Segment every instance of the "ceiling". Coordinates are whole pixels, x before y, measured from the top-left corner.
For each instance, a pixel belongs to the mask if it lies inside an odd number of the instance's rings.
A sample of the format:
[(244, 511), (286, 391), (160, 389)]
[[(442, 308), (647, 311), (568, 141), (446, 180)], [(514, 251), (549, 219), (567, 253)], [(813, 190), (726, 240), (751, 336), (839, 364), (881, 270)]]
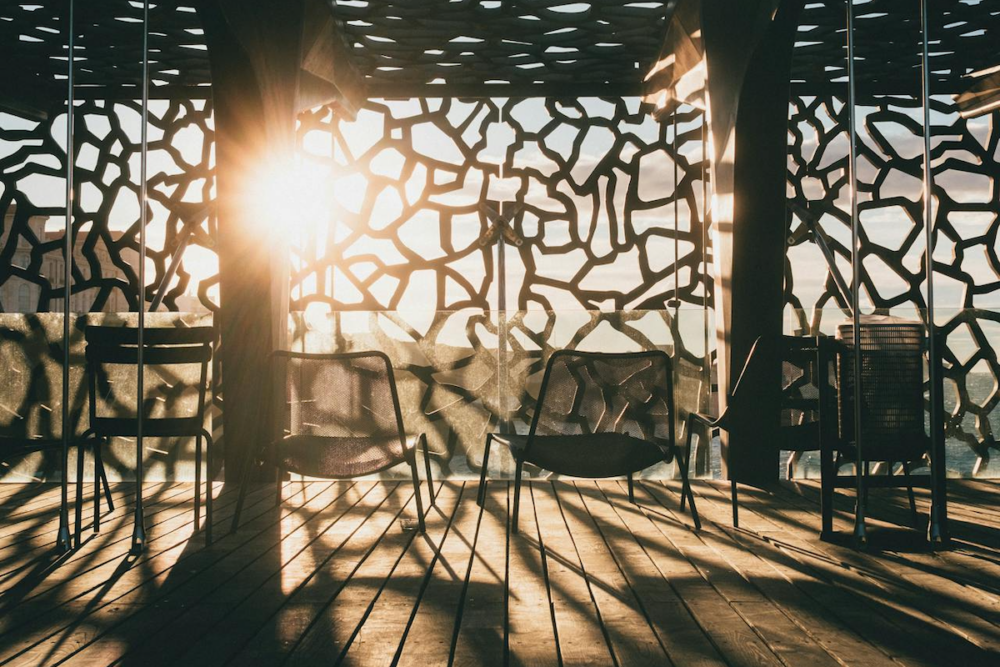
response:
[[(328, 0), (352, 53), (355, 68), (366, 78), (371, 96), (546, 94), (560, 96), (637, 94), (644, 74), (655, 59), (674, 0), (655, 2), (526, 0)], [(67, 60), (65, 18), (68, 0), (7, 1), (0, 9), (0, 61), (5, 63), (0, 97), (65, 99)], [(142, 77), (142, 2), (135, 0), (75, 2), (77, 68), (74, 74), (79, 96), (136, 97)], [(856, 78), (863, 93), (919, 94), (920, 18), (917, 0), (856, 0)], [(932, 92), (959, 93), (972, 83), (962, 75), (998, 64), (1000, 37), (1000, 0), (930, 0)], [(155, 97), (208, 96), (210, 88), (208, 53), (193, 0), (163, 0), (150, 8), (150, 89)], [(843, 90), (846, 82), (845, 1), (825, 0), (804, 5), (793, 65), (793, 80), (798, 87), (820, 91)]]

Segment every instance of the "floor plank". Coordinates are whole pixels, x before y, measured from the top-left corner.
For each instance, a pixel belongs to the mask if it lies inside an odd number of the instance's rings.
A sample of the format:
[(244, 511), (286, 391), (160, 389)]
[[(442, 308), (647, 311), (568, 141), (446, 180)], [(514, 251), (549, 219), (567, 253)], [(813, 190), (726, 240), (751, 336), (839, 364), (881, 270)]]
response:
[[(625, 480), (524, 482), (518, 534), (511, 531), (512, 483), (490, 481), (484, 509), (476, 505), (477, 482), (447, 481), (437, 484), (437, 505), (427, 508), (427, 534), (416, 532), (414, 491), (408, 481), (288, 482), (278, 510), (270, 483), (252, 488), (240, 532), (225, 534), (237, 499), (233, 486), (216, 486), (217, 542), (207, 549), (193, 525), (191, 484), (146, 484), (148, 549), (140, 558), (128, 558), (134, 485), (113, 484), (117, 509), (104, 512), (102, 531), (65, 556), (56, 556), (51, 543), (58, 516), (58, 484), (0, 486), (0, 665), (163, 665), (326, 664), (359, 666), (430, 665), (782, 665), (867, 666), (1000, 665), (1000, 519), (994, 511), (1000, 483), (955, 481), (949, 489), (955, 541), (947, 551), (930, 551), (912, 529), (905, 492), (881, 491), (870, 500), (873, 548), (863, 552), (818, 538), (818, 485), (803, 479), (764, 491), (741, 487), (741, 529), (732, 528), (728, 484), (700, 481), (692, 484), (704, 526), (695, 532), (689, 512), (679, 511), (679, 483), (646, 481), (636, 484), (636, 504), (629, 501)], [(836, 528), (850, 535), (852, 490), (837, 492)], [(928, 494), (917, 490), (918, 508), (926, 513)]]

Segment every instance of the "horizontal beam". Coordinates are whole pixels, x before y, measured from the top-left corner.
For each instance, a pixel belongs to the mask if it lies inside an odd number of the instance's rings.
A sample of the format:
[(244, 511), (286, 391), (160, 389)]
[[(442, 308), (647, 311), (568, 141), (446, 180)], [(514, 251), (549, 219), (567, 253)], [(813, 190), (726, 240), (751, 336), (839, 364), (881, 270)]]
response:
[[(563, 98), (586, 97), (635, 97), (643, 95), (641, 83), (611, 84), (576, 84), (568, 83), (540, 84), (471, 84), (369, 83), (367, 90), (368, 99), (393, 99), (459, 97), (481, 98), (492, 97), (548, 97)], [(204, 100), (212, 98), (212, 86), (152, 86), (149, 91), (152, 100)], [(113, 86), (90, 86), (76, 88), (76, 99), (81, 100), (137, 100), (138, 89), (133, 87)], [(846, 84), (792, 82), (791, 88), (794, 95), (846, 95)], [(861, 86), (857, 91), (862, 96), (907, 95), (919, 98), (919, 90), (908, 86), (880, 87), (876, 90)], [(932, 95), (954, 95), (959, 91), (932, 90)]]
[(560, 97), (564, 98), (593, 97), (629, 97), (642, 95), (641, 81), (625, 83), (553, 83), (531, 84), (518, 83), (506, 84), (455, 84), (391, 83), (371, 82), (368, 86), (368, 98), (397, 98), (486, 97)]

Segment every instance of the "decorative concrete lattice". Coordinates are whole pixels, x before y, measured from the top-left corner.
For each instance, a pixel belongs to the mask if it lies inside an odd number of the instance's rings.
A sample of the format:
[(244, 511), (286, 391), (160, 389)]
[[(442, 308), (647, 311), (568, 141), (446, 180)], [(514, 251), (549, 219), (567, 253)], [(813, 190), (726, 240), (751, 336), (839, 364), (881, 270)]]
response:
[(494, 243), (481, 244), (491, 222), (479, 206), (484, 201), (521, 204), (513, 226), (523, 244), (506, 246), (508, 308), (610, 310), (665, 308), (677, 305), (700, 307), (711, 300), (711, 277), (706, 274), (705, 231), (702, 218), (705, 191), (701, 115), (690, 110), (677, 117), (678, 141), (673, 141), (674, 124), (652, 122), (633, 99), (560, 101), (536, 98), (510, 101), (437, 99), (370, 103), (353, 123), (337, 119), (326, 109), (302, 116), (300, 135), (304, 157), (330, 178), (317, 184), (332, 193), (330, 225), (308, 225), (297, 245), (305, 249), (293, 277), (293, 310), (303, 310), (322, 302), (331, 310), (496, 309), (497, 255)]
[[(525, 429), (545, 359), (553, 349), (668, 349), (676, 353), (681, 410), (698, 409), (707, 397), (706, 364), (711, 286), (702, 217), (705, 189), (701, 115), (691, 109), (678, 116), (676, 124), (655, 122), (639, 110), (635, 99), (451, 99), (370, 102), (353, 123), (337, 118), (326, 108), (302, 116), (299, 131), (304, 175), (321, 174), (308, 190), (330, 194), (316, 213), (325, 224), (305, 224), (293, 240), (292, 311), (305, 312), (292, 337), (309, 349), (361, 349), (366, 343), (388, 351), (404, 374), (411, 409), (407, 419), (424, 425), (436, 450), (447, 455), (451, 472), (463, 472), (467, 457), (479, 458), (485, 430), (507, 420), (512, 428)], [(504, 306), (500, 299), (499, 257), (495, 241), (482, 243), (492, 222), (480, 205), (485, 201), (513, 218), (513, 231), (520, 243), (506, 241)]]
[[(610, 87), (629, 88), (636, 95), (644, 74), (657, 57), (673, 1), (623, 3), (616, 0), (501, 0), (442, 2), (427, 0), (326, 0), (354, 57), (354, 64), (376, 93), (399, 94), (400, 87), (437, 83), (452, 89), (441, 94), (459, 94), (492, 85), (564, 87), (558, 94), (594, 94)], [(5, 81), (17, 78), (23, 98), (65, 97), (65, 15), (70, 3), (64, 0), (25, 3), (8, 2), (0, 10), (0, 62), (5, 62)], [(127, 95), (140, 78), (142, 3), (125, 0), (75, 3), (77, 25), (84, 26), (77, 39), (77, 55), (85, 58), (77, 74), (93, 96)], [(933, 43), (931, 51), (933, 92), (956, 93), (969, 86), (964, 74), (995, 65), (1000, 13), (990, 0), (928, 0)], [(210, 80), (208, 56), (195, 3), (185, 0), (164, 0), (150, 5), (151, 78), (159, 96), (205, 97)], [(855, 4), (858, 55), (866, 65), (856, 72), (861, 85), (885, 94), (897, 84), (901, 70), (917, 67), (920, 34), (919, 3), (908, 0), (874, 0)], [(807, 2), (801, 13), (792, 77), (815, 92), (846, 77), (843, 30), (847, 20), (845, 0)]]
[[(71, 309), (75, 311), (138, 311), (140, 292), (137, 273), (140, 222), (139, 179), (141, 109), (139, 103), (85, 101), (75, 109), (74, 222), (75, 242)], [(157, 101), (151, 103), (149, 118), (147, 256), (145, 298), (148, 303), (165, 283), (161, 310), (214, 310), (217, 263), (213, 251), (215, 231), (211, 109), (205, 101)], [(57, 109), (44, 121), (30, 121), (6, 115), (0, 129), (0, 167), (3, 189), (0, 193), (0, 210), (4, 217), (0, 270), (0, 295), (10, 295), (0, 306), (7, 311), (24, 310), (5, 286), (28, 284), (31, 312), (62, 311), (65, 225), (65, 113)], [(174, 252), (186, 238), (187, 246), (174, 276), (165, 282)]]
[[(997, 447), (994, 433), (1000, 401), (996, 380), (1000, 375), (996, 349), (1000, 344), (1000, 261), (996, 244), (1000, 227), (1000, 114), (969, 121), (958, 117), (949, 98), (932, 98), (932, 160), (934, 179), (935, 295), (937, 319), (949, 347), (944, 351), (949, 438), (966, 442), (975, 454), (975, 470), (988, 461), (990, 448)], [(884, 97), (871, 100), (858, 110), (858, 186), (864, 310), (926, 319), (925, 233), (922, 194), (923, 163), (922, 116), (918, 99), (902, 97)], [(815, 216), (847, 282), (851, 282), (848, 156), (848, 109), (841, 99), (830, 96), (794, 98), (791, 109), (788, 196)], [(791, 228), (786, 293), (794, 329), (830, 333), (837, 322), (849, 313), (830, 276), (805, 224), (795, 215)]]
[[(144, 3), (130, 0), (103, 0), (99, 3), (76, 0), (73, 5), (76, 30), (75, 53), (77, 65), (74, 75), (78, 96), (100, 99), (139, 99), (141, 95)], [(43, 0), (38, 2), (6, 2), (0, 9), (0, 62), (4, 63), (4, 83), (13, 99), (20, 99), (36, 107), (48, 107), (44, 100), (65, 102), (67, 65), (66, 53), (69, 0)], [(206, 96), (211, 79), (201, 23), (193, 4), (184, 0), (165, 0), (149, 4), (149, 52), (156, 55), (149, 61), (150, 81), (159, 98), (169, 93), (186, 99)]]
[[(907, 0), (870, 0), (863, 2), (854, 1), (856, 66), (855, 75), (860, 94), (910, 94), (919, 90), (921, 39), (920, 3)], [(930, 29), (930, 84), (933, 93), (956, 94), (969, 87), (970, 81), (963, 77), (968, 73), (996, 65), (996, 44), (1000, 34), (1000, 10), (994, 2), (978, 0), (927, 0)], [(845, 43), (846, 0), (820, 0), (806, 3), (801, 12), (791, 74), (798, 88), (809, 93), (843, 91), (848, 77)]]
[(522, 0), (489, 2), (412, 2), (408, 1), (331, 3), (334, 15), (343, 21), (343, 33), (353, 48), (357, 67), (376, 84), (445, 83), (450, 86), (479, 85), (486, 83), (563, 83), (577, 86), (637, 81), (657, 57), (670, 2), (622, 3), (615, 0), (596, 0), (586, 3)]

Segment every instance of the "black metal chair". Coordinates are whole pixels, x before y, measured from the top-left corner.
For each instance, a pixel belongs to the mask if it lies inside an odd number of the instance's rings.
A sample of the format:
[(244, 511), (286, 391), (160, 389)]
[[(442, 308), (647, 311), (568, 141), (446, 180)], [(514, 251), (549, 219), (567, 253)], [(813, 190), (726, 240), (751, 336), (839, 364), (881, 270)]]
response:
[[(202, 454), (202, 438), (205, 442), (208, 470), (206, 506), (206, 543), (211, 544), (213, 496), (211, 485), (212, 455), (212, 436), (205, 427), (208, 369), (212, 359), (214, 335), (213, 327), (157, 328), (143, 329), (144, 396), (142, 437), (194, 437), (196, 441), (194, 523), (196, 532), (200, 530)], [(111, 437), (137, 437), (139, 428), (137, 414), (138, 364), (138, 329), (131, 327), (89, 326), (85, 330), (87, 379), (89, 394), (89, 428), (82, 439), (90, 437), (100, 440), (94, 447), (96, 467), (103, 472), (100, 443), (107, 443)], [(76, 521), (76, 537), (79, 544), (83, 495), (82, 482), (77, 485)], [(95, 506), (94, 529), (99, 530), (99, 496), (95, 487)], [(137, 489), (137, 514), (141, 516), (142, 488)], [(82, 480), (83, 457), (78, 457), (78, 480)], [(183, 377), (198, 375), (198, 384), (194, 386)], [(109, 503), (110, 499), (106, 476), (102, 474)], [(137, 461), (137, 478), (141, 473), (142, 461)]]
[[(918, 516), (913, 490), (914, 485), (943, 489), (945, 474), (943, 466), (943, 433), (928, 435), (926, 427), (924, 364), (928, 343), (923, 324), (889, 317), (863, 316), (860, 323), (861, 372), (860, 418), (861, 448), (857, 446), (855, 428), (855, 347), (853, 322), (846, 322), (837, 328), (840, 350), (837, 360), (838, 393), (837, 398), (839, 437), (836, 446), (847, 460), (855, 462), (859, 475), (842, 476), (835, 473), (823, 482), (830, 495), (835, 487), (857, 486), (855, 537), (861, 545), (866, 541), (865, 516), (869, 488), (906, 487), (915, 525)], [(931, 476), (910, 474), (912, 464), (922, 465), (926, 458), (931, 464)], [(887, 471), (885, 475), (871, 475), (870, 464), (885, 464)], [(936, 524), (938, 520), (932, 513), (932, 534), (945, 534), (946, 530)], [(942, 413), (941, 401), (942, 387), (937, 386), (938, 405), (932, 407)], [(895, 463), (901, 464), (903, 476), (892, 475)], [(936, 445), (939, 450), (936, 456), (931, 452)], [(934, 465), (935, 457), (941, 464)]]
[[(726, 410), (719, 416), (703, 413), (691, 413), (688, 418), (687, 439), (689, 448), (695, 425), (701, 423), (709, 437), (715, 429), (727, 430), (739, 411), (756, 409), (753, 398), (764, 382), (771, 381), (767, 366), (768, 359), (782, 359), (782, 422), (778, 429), (774, 449), (799, 454), (810, 451), (821, 451), (821, 467), (826, 477), (834, 462), (824, 457), (823, 442), (831, 431), (832, 391), (829, 381), (829, 371), (833, 357), (833, 341), (819, 337), (800, 337), (784, 336), (775, 340), (758, 338), (753, 345), (742, 370), (727, 402)], [(738, 496), (738, 483), (734, 478), (730, 482), (733, 526), (739, 527)], [(764, 348), (768, 345), (780, 345), (775, 355), (767, 354)], [(824, 509), (833, 500), (823, 495)], [(790, 457), (789, 471), (794, 460)]]
[(245, 462), (232, 529), (237, 530), (250, 479), (257, 464), (268, 460), (275, 465), (277, 474), (276, 506), (280, 504), (282, 480), (286, 471), (307, 476), (328, 479), (346, 479), (377, 473), (405, 462), (410, 466), (421, 533), (425, 530), (424, 514), (416, 462), (416, 446), (420, 442), (424, 454), (430, 505), (435, 503), (427, 441), (425, 434), (407, 435), (403, 423), (394, 374), (388, 355), (375, 351), (334, 354), (320, 354), (279, 351), (272, 355), (276, 365), (274, 377), (284, 383), (283, 402), (284, 433), (277, 439), (264, 444), (265, 451), (256, 452)]
[(563, 475), (588, 478), (628, 477), (629, 499), (635, 503), (633, 474), (661, 462), (669, 462), (676, 457), (682, 480), (682, 497), (689, 498), (695, 527), (701, 527), (688, 479), (688, 456), (681, 452), (675, 441), (675, 418), (671, 359), (662, 351), (631, 353), (594, 353), (563, 350), (552, 353), (546, 367), (528, 434), (489, 434), (486, 441), (477, 501), (481, 506), (485, 499), (488, 462), (493, 441), (506, 446), (516, 461), (514, 506), (511, 530), (517, 533), (522, 472), (525, 463)]
[[(46, 438), (18, 437), (6, 435), (0, 435), (0, 461), (6, 465), (7, 461), (38, 452), (53, 451), (61, 451), (63, 446), (62, 438)], [(78, 457), (82, 457), (87, 446), (94, 447), (95, 481), (95, 493), (99, 492), (101, 482), (109, 509), (113, 511), (114, 507), (104, 465), (97, 445), (100, 441), (95, 438), (83, 440), (74, 437), (71, 441), (72, 446), (78, 449)], [(95, 506), (95, 510), (99, 512), (99, 506)]]

